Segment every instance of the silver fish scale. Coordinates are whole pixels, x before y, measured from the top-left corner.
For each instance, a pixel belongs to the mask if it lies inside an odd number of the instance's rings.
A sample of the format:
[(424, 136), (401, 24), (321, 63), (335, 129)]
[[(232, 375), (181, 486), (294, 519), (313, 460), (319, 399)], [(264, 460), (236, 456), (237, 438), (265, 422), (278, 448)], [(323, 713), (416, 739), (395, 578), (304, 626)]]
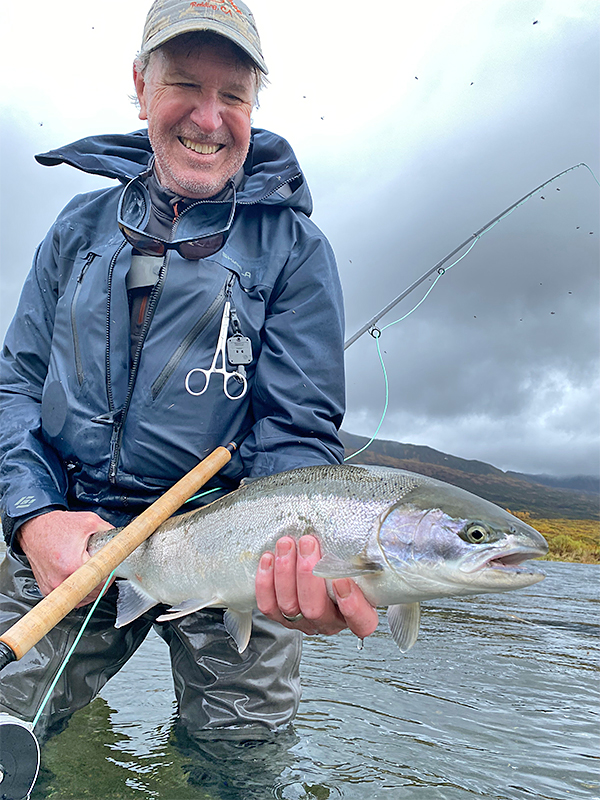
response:
[[(250, 637), (252, 609), (256, 607), (255, 574), (262, 552), (274, 549), (277, 538), (288, 533), (295, 538), (313, 531), (319, 538), (323, 557), (317, 574), (331, 578), (347, 575), (354, 578), (371, 604), (388, 606), (388, 619), (394, 639), (403, 651), (409, 649), (417, 638), (419, 619), (418, 602), (438, 597), (504, 591), (531, 585), (543, 577), (535, 572), (485, 567), (489, 558), (542, 555), (547, 548), (543, 538), (533, 529), (492, 504), (458, 488), (418, 474), (387, 468), (366, 466), (326, 465), (298, 469), (252, 481), (202, 509), (175, 517), (163, 524), (118, 567), (117, 576), (128, 579), (119, 585), (118, 625), (126, 624), (158, 603), (166, 603), (177, 617), (210, 605), (227, 608), (224, 624), (242, 653)], [(465, 518), (482, 519), (485, 523), (503, 534), (481, 549), (457, 537), (448, 520), (458, 523)], [(92, 554), (117, 531), (94, 534), (89, 542)]]
[[(430, 482), (426, 477), (379, 467), (336, 466), (324, 465), (298, 469), (258, 479), (240, 487), (237, 491), (190, 515), (188, 523), (190, 528), (199, 527), (206, 533), (209, 548), (211, 534), (219, 539), (224, 549), (239, 552), (239, 544), (257, 552), (271, 548), (277, 538), (287, 533), (297, 538), (306, 533), (316, 532), (328, 551), (342, 557), (362, 553), (382, 513), (404, 498), (418, 485)], [(177, 517), (166, 525), (176, 524)]]
[(221, 509), (227, 504), (237, 504), (243, 496), (248, 499), (264, 499), (267, 494), (269, 499), (279, 495), (303, 495), (312, 498), (316, 496), (331, 496), (338, 499), (346, 497), (354, 498), (364, 501), (374, 497), (387, 503), (401, 501), (411, 490), (420, 485), (431, 484), (432, 480), (422, 475), (384, 467), (340, 465), (319, 465), (287, 471), (268, 476), (242, 484), (241, 488), (213, 504)]

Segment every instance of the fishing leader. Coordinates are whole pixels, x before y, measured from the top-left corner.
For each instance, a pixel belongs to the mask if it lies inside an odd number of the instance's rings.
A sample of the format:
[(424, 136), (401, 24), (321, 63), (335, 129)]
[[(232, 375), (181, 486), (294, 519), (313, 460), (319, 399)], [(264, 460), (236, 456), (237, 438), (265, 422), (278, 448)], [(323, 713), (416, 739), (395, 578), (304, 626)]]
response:
[[(37, 157), (43, 165), (63, 164), (118, 180), (120, 185), (76, 197), (65, 208), (38, 249), (1, 355), (1, 515), (9, 549), (0, 573), (2, 631), (88, 559), (87, 541), (94, 532), (125, 524), (217, 446), (234, 440), (239, 447), (228, 465), (206, 487), (207, 494), (187, 509), (233, 490), (243, 477), (262, 476), (302, 466), (341, 462), (343, 451), (338, 435), (344, 408), (342, 296), (333, 254), (325, 237), (309, 219), (312, 203), (306, 181), (287, 142), (273, 133), (251, 128), (251, 113), (267, 72), (253, 16), (243, 2), (197, 3), (186, 0), (157, 0), (150, 9), (133, 73), (141, 120), (147, 120), (147, 131), (88, 138)], [(222, 612), (209, 608), (163, 624), (154, 622), (158, 612), (145, 610), (125, 628), (114, 629), (116, 592), (113, 586), (102, 600), (47, 706), (40, 727), (57, 730), (127, 661), (153, 626), (169, 645), (180, 718), (190, 733), (252, 738), (285, 727), (296, 714), (300, 693), (298, 670), (303, 632), (333, 634), (348, 626), (361, 638), (373, 632), (378, 617), (351, 580), (333, 582), (337, 605), (328, 598), (324, 582), (311, 574), (320, 554), (317, 539), (305, 535), (297, 546), (291, 537), (280, 538), (275, 552), (262, 555), (256, 579), (257, 611), (249, 647), (241, 656), (223, 628)], [(29, 720), (62, 659), (71, 630), (82, 612), (74, 611), (22, 659), (4, 670), (0, 709)]]

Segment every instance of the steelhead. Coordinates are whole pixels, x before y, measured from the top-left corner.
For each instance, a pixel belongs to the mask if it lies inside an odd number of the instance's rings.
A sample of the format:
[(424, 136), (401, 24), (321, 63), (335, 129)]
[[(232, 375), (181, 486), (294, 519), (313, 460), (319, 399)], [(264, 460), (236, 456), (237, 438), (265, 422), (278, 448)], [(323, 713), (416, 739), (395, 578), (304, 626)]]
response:
[[(208, 607), (225, 607), (224, 624), (242, 653), (250, 638), (255, 601), (254, 580), (261, 554), (274, 548), (278, 537), (313, 534), (320, 542), (322, 556), (312, 573), (329, 580), (350, 576), (373, 606), (388, 607), (387, 618), (392, 635), (403, 653), (412, 647), (418, 637), (421, 601), (444, 597), (507, 591), (527, 587), (543, 579), (543, 574), (520, 566), (525, 560), (542, 556), (548, 551), (545, 539), (531, 527), (495, 505), (453, 485), (407, 471), (372, 466), (328, 465), (300, 468), (243, 483), (239, 489), (198, 510), (173, 517), (166, 521), (117, 568), (116, 575), (127, 580), (118, 582), (117, 627), (123, 626), (159, 603), (171, 608), (157, 619), (164, 621)], [(89, 550), (93, 554), (117, 532), (109, 530), (91, 536)]]

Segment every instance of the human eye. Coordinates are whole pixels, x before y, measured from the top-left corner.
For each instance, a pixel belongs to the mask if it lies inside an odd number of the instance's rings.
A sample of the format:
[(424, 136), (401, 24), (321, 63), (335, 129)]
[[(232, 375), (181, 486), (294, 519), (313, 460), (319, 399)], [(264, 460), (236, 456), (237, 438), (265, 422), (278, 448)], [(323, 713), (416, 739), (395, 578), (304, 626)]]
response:
[(225, 101), (231, 104), (241, 104), (247, 102), (243, 98), (233, 93), (223, 93), (223, 97)]

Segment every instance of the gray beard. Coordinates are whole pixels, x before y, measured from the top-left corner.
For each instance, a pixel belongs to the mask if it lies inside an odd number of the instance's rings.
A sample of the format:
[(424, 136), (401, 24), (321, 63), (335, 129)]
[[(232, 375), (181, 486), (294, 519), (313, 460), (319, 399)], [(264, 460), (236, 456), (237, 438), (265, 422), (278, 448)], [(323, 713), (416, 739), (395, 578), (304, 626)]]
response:
[(160, 183), (163, 187), (177, 194), (200, 199), (209, 199), (224, 189), (243, 166), (247, 156), (249, 145), (247, 150), (232, 160), (230, 168), (226, 177), (219, 180), (203, 181), (201, 172), (197, 176), (176, 176), (169, 162), (160, 163), (156, 153), (162, 149), (158, 141), (156, 149), (151, 138), (151, 144), (156, 155), (155, 170)]

